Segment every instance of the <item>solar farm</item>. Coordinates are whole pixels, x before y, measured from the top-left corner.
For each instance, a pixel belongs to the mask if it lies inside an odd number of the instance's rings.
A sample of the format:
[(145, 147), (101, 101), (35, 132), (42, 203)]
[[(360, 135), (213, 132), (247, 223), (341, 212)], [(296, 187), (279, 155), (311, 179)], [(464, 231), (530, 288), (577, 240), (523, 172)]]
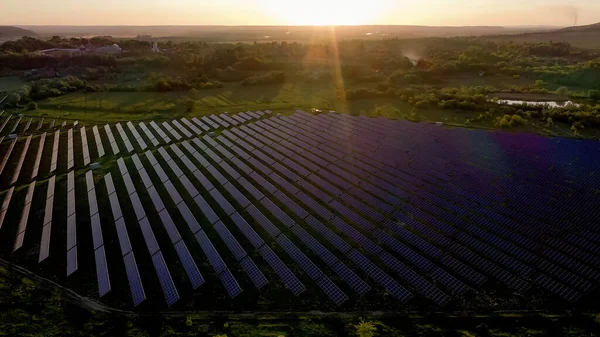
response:
[[(590, 141), (446, 127), (439, 125), (334, 113), (295, 112), (287, 116), (259, 111), (159, 121), (94, 125), (29, 120), (17, 138), (5, 137), (0, 145), (0, 256), (86, 296), (116, 307), (143, 310), (175, 308), (205, 310), (457, 310), (483, 308), (592, 307), (600, 278), (599, 173), (600, 143)], [(7, 116), (0, 127), (14, 133), (25, 118)]]

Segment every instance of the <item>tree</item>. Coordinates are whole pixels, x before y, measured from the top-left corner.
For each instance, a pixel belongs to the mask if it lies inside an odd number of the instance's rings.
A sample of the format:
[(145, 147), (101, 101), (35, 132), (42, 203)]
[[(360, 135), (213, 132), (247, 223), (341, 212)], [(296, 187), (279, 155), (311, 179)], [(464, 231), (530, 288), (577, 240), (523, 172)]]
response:
[(374, 336), (377, 329), (373, 323), (369, 321), (365, 321), (365, 320), (361, 318), (359, 323), (354, 326), (356, 330), (356, 334), (360, 337), (372, 337)]
[(600, 100), (600, 90), (589, 90), (588, 92), (588, 96), (592, 99)]
[(27, 105), (27, 109), (30, 110), (37, 110), (38, 108), (38, 104), (34, 102), (29, 102)]
[(535, 85), (535, 87), (541, 88), (545, 86), (547, 83), (542, 80), (536, 80)]
[(6, 100), (6, 103), (13, 106), (19, 103), (21, 99), (21, 97), (20, 95), (16, 93), (9, 94)]
[(558, 88), (556, 91), (557, 94), (563, 96), (568, 96), (569, 94), (569, 90), (568, 88), (563, 86), (563, 87)]

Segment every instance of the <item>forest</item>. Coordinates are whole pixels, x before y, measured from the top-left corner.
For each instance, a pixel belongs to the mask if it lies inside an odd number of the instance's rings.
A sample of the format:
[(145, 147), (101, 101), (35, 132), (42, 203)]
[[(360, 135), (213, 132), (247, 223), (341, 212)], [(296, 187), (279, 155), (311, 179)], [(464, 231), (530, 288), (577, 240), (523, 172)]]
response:
[[(575, 48), (563, 42), (516, 43), (510, 42), (494, 42), (483, 37), (396, 39), (373, 41), (347, 40), (308, 44), (282, 42), (243, 44), (220, 44), (191, 41), (158, 43), (161, 53), (151, 53), (150, 42), (99, 37), (88, 39), (64, 39), (57, 36), (47, 41), (28, 37), (0, 45), (0, 75), (20, 78), (23, 82), (21, 88), (9, 96), (7, 104), (17, 109), (33, 108), (32, 101), (56, 111), (52, 98), (81, 93), (118, 93), (169, 92), (180, 93), (178, 108), (186, 112), (191, 105), (202, 107), (207, 95), (215, 96), (233, 89), (278, 93), (286, 83), (292, 92), (298, 88), (327, 86), (325, 106), (314, 105), (314, 99), (308, 102), (306, 92), (287, 100), (286, 108), (345, 110), (354, 114), (383, 115), (387, 117), (431, 121), (440, 121), (465, 126), (501, 128), (519, 128), (549, 134), (596, 137), (594, 130), (600, 126), (600, 57), (597, 52)], [(97, 47), (117, 43), (124, 51), (118, 55), (102, 55), (84, 52), (71, 56), (51, 56), (36, 52), (43, 49)], [(504, 99), (540, 101), (573, 101), (576, 103), (557, 107), (540, 104), (498, 104)], [(147, 113), (157, 112), (150, 106)]]

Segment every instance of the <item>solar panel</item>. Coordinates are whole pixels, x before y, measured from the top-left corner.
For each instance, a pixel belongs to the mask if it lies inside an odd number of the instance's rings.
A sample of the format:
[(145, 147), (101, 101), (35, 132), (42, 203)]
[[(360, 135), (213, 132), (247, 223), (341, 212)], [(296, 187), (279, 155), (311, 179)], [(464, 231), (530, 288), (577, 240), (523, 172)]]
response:
[(166, 122), (163, 122), (162, 125), (176, 140), (181, 140), (182, 138), (183, 137)]
[(56, 131), (54, 135), (52, 155), (51, 158), (50, 172), (52, 172), (56, 170), (58, 157), (58, 153), (60, 136), (60, 131)]
[(213, 224), (220, 219), (219, 218), (208, 204), (203, 198), (200, 194), (193, 198), (196, 203), (200, 208), (202, 212), (211, 224)]
[(325, 276), (317, 281), (317, 285), (325, 292), (336, 305), (340, 306), (349, 299), (347, 295), (332, 282), (328, 277)]
[(33, 168), (32, 173), (30, 179), (32, 180), (36, 178), (38, 174), (42, 156), (43, 152), (47, 133), (45, 132), (40, 136), (40, 140), (38, 145), (38, 149), (35, 157), (35, 161), (33, 165)]
[(77, 224), (75, 215), (74, 214), (67, 217), (67, 250), (69, 250), (74, 247), (76, 246), (76, 224)]
[[(267, 198), (263, 198), (260, 202), (266, 209), (284, 225), (289, 228), (295, 225), (295, 221), (292, 219), (282, 210), (269, 199)], [(249, 206), (248, 211), (250, 211), (250, 207)]]
[(134, 151), (134, 149), (129, 140), (127, 135), (126, 135), (125, 131), (119, 122), (118, 124), (117, 122), (116, 127), (121, 137), (126, 148), (128, 153), (130, 153)]
[(115, 221), (115, 228), (116, 228), (122, 255), (126, 255), (128, 253), (132, 251), (132, 248), (127, 231), (124, 219), (122, 217)]
[(347, 256), (378, 283), (394, 296), (399, 299), (404, 303), (405, 303), (413, 297), (411, 293), (400, 285), (393, 279), (356, 250), (352, 250)]
[(174, 246), (178, 256), (189, 279), (192, 285), (193, 289), (199, 288), (205, 281), (198, 269), (191, 255), (188, 250), (183, 241), (178, 241)]
[(7, 211), (11, 201), (14, 190), (14, 186), (13, 186), (6, 192), (3, 200), (2, 207), (0, 210), (2, 213), (0, 224), (0, 228), (1, 228)]
[(203, 231), (200, 231), (195, 234), (196, 239), (201, 247), (208, 260), (216, 273), (218, 274), (222, 272), (228, 268), (225, 263), (216, 249), (210, 240)]
[(308, 247), (317, 255), (328, 265), (331, 266), (339, 262), (338, 258), (333, 255), (333, 254), (311, 235), (299, 226), (295, 226), (291, 228), (291, 229), (294, 234)]
[(311, 216), (308, 216), (305, 220), (306, 224), (307, 224), (314, 230), (322, 236), (328, 241), (335, 247), (343, 253), (345, 254), (352, 249), (352, 247), (318, 220)]
[[(313, 195), (314, 196), (320, 201), (326, 204), (327, 204), (334, 199), (332, 197), (318, 188), (314, 185), (304, 180), (301, 180), (296, 183), (300, 186), (306, 191)], [(295, 195), (298, 195), (302, 192), (300, 192)]]
[(98, 249), (99, 247), (103, 245), (103, 239), (99, 214), (95, 214), (90, 217), (92, 233), (93, 245), (94, 250)]
[(241, 177), (236, 181), (243, 187), (245, 191), (251, 195), (256, 199), (259, 201), (263, 198), (264, 198), (264, 194), (263, 194), (255, 187), (243, 177)]
[(195, 117), (191, 120), (195, 123), (205, 131), (209, 131), (211, 128), (203, 123), (198, 119)]
[(200, 118), (204, 123), (208, 124), (211, 128), (216, 129), (219, 127), (217, 124), (207, 117), (205, 116), (204, 116)]
[(154, 235), (149, 222), (147, 218), (145, 218), (139, 221), (139, 225), (143, 235), (148, 251), (151, 255), (153, 255), (159, 251), (160, 251), (160, 249)]
[(167, 304), (170, 306), (179, 300), (179, 295), (175, 286), (172, 279), (166, 264), (161, 252), (158, 252), (152, 256), (152, 260), (162, 288)]
[(235, 180), (237, 180), (240, 176), (240, 174), (227, 163), (223, 161), (224, 162), (219, 163), (218, 165), (224, 170)]
[(203, 132), (199, 129), (193, 124), (188, 120), (186, 118), (182, 118), (181, 121), (197, 135), (199, 135)]
[(246, 252), (224, 224), (220, 221), (218, 221), (214, 224), (214, 228), (229, 249), (233, 255), (238, 261), (244, 258), (247, 254)]
[(220, 279), (227, 291), (230, 298), (234, 298), (242, 292), (241, 288), (229, 270), (224, 270), (219, 276)]
[(192, 137), (192, 135), (188, 130), (183, 127), (183, 125), (176, 120), (173, 120), (172, 122), (180, 131), (182, 133), (188, 138)]
[(96, 271), (98, 287), (99, 297), (106, 295), (111, 289), (110, 279), (109, 276), (106, 259), (104, 247), (100, 247), (102, 248), (95, 250), (94, 254), (95, 256)]
[(307, 218), (306, 217), (310, 214), (300, 206), (295, 202), (288, 197), (283, 193), (281, 191), (277, 191), (277, 192), (273, 194), (276, 200), (285, 205), (290, 211), (301, 219)]
[(339, 275), (345, 282), (349, 284), (351, 288), (357, 292), (361, 296), (363, 296), (372, 288), (366, 283), (349, 268), (341, 262), (340, 262), (332, 266), (335, 273)]
[(159, 212), (159, 216), (168, 235), (172, 243), (174, 244), (182, 239), (174, 223), (167, 210), (163, 208), (163, 210)]
[(304, 271), (308, 276), (314, 280), (320, 279), (323, 275), (321, 270), (303, 253), (299, 250), (297, 246), (292, 242), (283, 234), (282, 234), (275, 239), (280, 245), (288, 254)]
[(321, 219), (322, 218), (327, 221), (331, 219), (335, 216), (332, 212), (325, 208), (319, 203), (309, 196), (302, 192), (296, 193), (296, 198), (318, 215)]
[(306, 288), (289, 269), (279, 258), (268, 246), (263, 246), (259, 251), (265, 260), (271, 267), (279, 276), (284, 283), (287, 288), (291, 290), (294, 295), (297, 296), (303, 292)]
[(245, 221), (243, 217), (237, 212), (229, 216), (233, 222), (255, 248), (259, 248), (265, 244), (264, 240), (260, 237), (252, 227)]
[(164, 143), (168, 143), (167, 144), (171, 142), (171, 140), (167, 135), (160, 127), (160, 126), (153, 121), (151, 121), (150, 124), (154, 130), (158, 133)]
[(22, 166), (28, 151), (33, 135), (29, 135), (26, 139), (24, 146), (22, 150), (16, 166), (14, 169), (14, 173), (10, 183), (10, 185), (13, 185), (18, 179), (20, 175)]
[(235, 209), (225, 198), (217, 189), (214, 189), (209, 192), (210, 194), (215, 200), (227, 215), (232, 215), (235, 211)]
[(46, 224), (45, 224), (42, 229), (41, 241), (40, 246), (38, 262), (41, 262), (48, 258), (49, 254), (50, 243), (51, 227), (51, 222)]
[(336, 200), (334, 200), (329, 203), (330, 208), (331, 207), (341, 215), (345, 217), (355, 224), (368, 231), (372, 230), (375, 227), (371, 223), (343, 205)]
[(67, 251), (67, 276), (69, 276), (76, 271), (77, 271), (78, 267), (77, 251), (76, 247), (73, 247), (73, 248)]
[(290, 194), (294, 195), (295, 194), (299, 192), (299, 189), (277, 174), (278, 173), (273, 172), (268, 176), (275, 182), (275, 184), (279, 186)]
[[(268, 219), (253, 205), (250, 205), (247, 209), (248, 214), (253, 218), (255, 222), (267, 232), (270, 236), (275, 237), (281, 234), (281, 231)], [(269, 200), (265, 198), (264, 200)]]
[(264, 275), (252, 260), (250, 257), (247, 257), (240, 261), (241, 265), (252, 281), (255, 285), (257, 289), (260, 289), (267, 285), (268, 281)]
[(250, 201), (244, 196), (244, 194), (239, 191), (235, 186), (228, 182), (224, 185), (223, 186), (228, 192), (236, 201), (240, 206), (244, 208), (250, 205)]

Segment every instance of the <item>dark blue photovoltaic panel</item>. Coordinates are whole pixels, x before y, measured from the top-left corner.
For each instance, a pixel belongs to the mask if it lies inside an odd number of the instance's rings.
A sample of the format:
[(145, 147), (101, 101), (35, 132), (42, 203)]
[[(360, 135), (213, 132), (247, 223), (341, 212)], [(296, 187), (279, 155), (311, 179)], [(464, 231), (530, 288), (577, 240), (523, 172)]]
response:
[(310, 174), (312, 175), (307, 176), (307, 179), (311, 181), (316, 186), (317, 186), (322, 189), (327, 191), (331, 194), (338, 196), (342, 194), (342, 191), (336, 187), (314, 174)]
[(215, 229), (221, 238), (234, 256), (238, 261), (247, 256), (246, 252), (224, 224), (220, 221), (219, 221), (213, 225)]
[(99, 298), (110, 292), (111, 288), (110, 280), (107, 265), (104, 247), (94, 250), (96, 269)]
[[(248, 214), (253, 218), (255, 222), (273, 237), (275, 237), (281, 234), (281, 232), (270, 220), (265, 217), (263, 213), (258, 210), (254, 205), (250, 205), (247, 209)], [(262, 200), (268, 200), (266, 197)]]
[(209, 172), (213, 177), (216, 180), (222, 185), (226, 184), (228, 182), (227, 178), (226, 178), (222, 175), (218, 169), (211, 165), (212, 166), (207, 167), (207, 169)]
[[(231, 130), (226, 130), (222, 131), (221, 135), (220, 134), (217, 138), (222, 141), (222, 139), (227, 139), (223, 137), (222, 137), (223, 135), (229, 139), (237, 142), (238, 136), (231, 131), (236, 130), (238, 129), (233, 129)], [(229, 147), (233, 146), (232, 142), (231, 144), (230, 142), (228, 146)]]
[(152, 256), (152, 260), (167, 303), (170, 306), (179, 300), (179, 295), (175, 286), (164, 259), (160, 251)]
[(372, 230), (375, 227), (371, 223), (343, 205), (336, 200), (334, 200), (329, 203), (330, 208), (331, 207), (340, 214), (348, 219), (355, 224), (368, 231)]
[(264, 275), (256, 265), (251, 259), (250, 257), (247, 257), (240, 261), (241, 265), (251, 279), (255, 285), (257, 289), (260, 289), (267, 285), (268, 281)]
[(431, 272), (432, 277), (438, 282), (444, 285), (447, 289), (451, 290), (453, 294), (460, 295), (464, 295), (470, 288), (450, 274), (443, 270), (439, 268), (434, 268)]
[(172, 183), (171, 181), (167, 181), (164, 185), (165, 188), (169, 194), (175, 205), (179, 204), (179, 203), (184, 200), (182, 198), (175, 187)]
[(275, 172), (272, 172), (269, 176), (275, 183), (278, 187), (279, 186), (288, 193), (293, 195), (299, 192), (299, 191), (294, 185), (290, 183)]
[(209, 131), (210, 129), (210, 127), (205, 124), (201, 121), (195, 117), (191, 119), (193, 120), (192, 121), (202, 128), (205, 131)]
[(179, 179), (182, 184), (187, 192), (188, 192), (190, 196), (194, 197), (199, 194), (198, 190), (195, 187), (191, 182), (186, 176), (183, 176), (179, 178)]
[(224, 161), (218, 164), (223, 170), (224, 170), (235, 180), (237, 180), (240, 176), (240, 174), (227, 163)]
[(413, 295), (399, 284), (393, 279), (356, 250), (352, 250), (348, 255), (349, 258), (378, 283), (393, 295), (404, 303), (411, 299)]
[(228, 159), (230, 159), (235, 156), (221, 145), (219, 145), (215, 147), (215, 148), (222, 156)]
[(195, 217), (189, 209), (185, 203), (180, 203), (177, 207), (189, 228), (192, 232), (193, 233), (195, 233), (201, 229)]
[(248, 162), (252, 165), (259, 171), (265, 174), (266, 175), (268, 175), (273, 172), (266, 166), (254, 158), (250, 158), (249, 157)]
[(235, 209), (226, 199), (217, 189), (214, 189), (209, 192), (210, 194), (215, 200), (227, 215), (232, 215), (235, 211)]
[(305, 287), (289, 269), (279, 258), (268, 246), (264, 246), (259, 250), (264, 259), (279, 276), (282, 280), (288, 289), (290, 289), (295, 296), (297, 296), (302, 293), (305, 289)]
[(234, 298), (242, 292), (242, 290), (238, 283), (235, 279), (234, 277), (229, 270), (224, 270), (219, 276), (220, 279), (227, 291), (230, 298)]
[[(301, 180), (296, 183), (303, 188), (303, 190), (307, 191), (308, 192), (318, 200), (323, 203), (326, 204), (333, 200), (333, 197), (324, 192), (318, 188), (314, 185), (306, 181), (301, 179)], [(301, 193), (300, 191), (297, 195)]]
[(249, 174), (254, 171), (248, 166), (239, 159), (235, 157), (231, 159), (231, 162), (241, 171), (247, 174)]
[(153, 203), (157, 212), (163, 210), (165, 207), (164, 203), (163, 203), (161, 198), (156, 190), (154, 186), (150, 188), (147, 191)]
[(245, 141), (240, 139), (238, 139), (237, 144), (239, 146), (245, 150), (245, 151), (250, 152), (254, 151), (255, 149), (254, 147)]
[(250, 178), (254, 181), (256, 186), (259, 186), (266, 190), (267, 192), (272, 193), (276, 192), (277, 188), (264, 179), (261, 175), (255, 172), (250, 173)]
[(146, 297), (137, 266), (133, 253), (133, 251), (123, 257), (129, 285), (133, 300), (133, 305), (136, 306), (138, 305), (146, 299)]
[(231, 219), (238, 228), (246, 237), (255, 248), (259, 248), (265, 244), (264, 240), (260, 237), (252, 227), (247, 223), (243, 217), (236, 212), (230, 216)]
[(92, 231), (93, 245), (94, 250), (103, 245), (103, 239), (101, 227), (99, 214), (97, 212), (96, 214), (92, 215), (90, 219)]
[(306, 217), (310, 214), (307, 212), (300, 206), (286, 195), (280, 191), (277, 191), (277, 192), (273, 194), (276, 200), (285, 205), (290, 211), (301, 219), (307, 218)]
[(139, 222), (140, 228), (141, 230), (146, 243), (147, 248), (150, 254), (151, 255), (152, 255), (159, 251), (160, 249), (156, 241), (154, 234), (148, 221), (146, 217), (140, 221)]
[(277, 171), (283, 176), (294, 182), (296, 182), (300, 180), (300, 177), (293, 173), (289, 170), (280, 164), (279, 163), (275, 163), (273, 166), (276, 171)]
[(332, 267), (335, 273), (339, 275), (345, 282), (349, 284), (351, 288), (355, 290), (360, 296), (364, 296), (371, 288), (370, 286), (359, 277), (349, 268), (341, 262), (339, 262)]
[(260, 201), (265, 196), (261, 192), (243, 177), (240, 177), (237, 181), (243, 188), (246, 192), (253, 196), (256, 199)]
[(195, 145), (203, 151), (204, 151), (209, 148), (202, 142), (197, 138), (193, 138), (192, 141)]
[(281, 246), (296, 263), (305, 271), (308, 276), (314, 280), (319, 279), (323, 274), (321, 270), (303, 253), (298, 249), (296, 245), (292, 242), (283, 234), (276, 238), (276, 240)]
[(159, 212), (159, 216), (168, 235), (172, 243), (173, 243), (177, 242), (181, 240), (181, 237), (174, 223), (167, 210), (163, 208), (163, 210)]
[(330, 266), (340, 261), (333, 255), (330, 251), (319, 242), (307, 232), (299, 226), (295, 226), (291, 228), (291, 229), (294, 234), (307, 246), (317, 255), (328, 265)]
[(341, 305), (350, 298), (343, 292), (326, 276), (325, 276), (317, 281), (317, 285), (325, 292), (336, 305)]
[(354, 241), (359, 244), (362, 248), (371, 253), (377, 255), (382, 251), (381, 247), (380, 247), (373, 242), (355, 229), (344, 221), (337, 217), (336, 217), (331, 220), (332, 224), (336, 227), (342, 232), (350, 237)]
[(199, 171), (195, 171), (193, 174), (195, 177), (200, 183), (207, 191), (212, 191), (210, 190), (214, 189), (214, 186), (206, 176)]
[(206, 201), (201, 195), (197, 195), (194, 199), (194, 200), (201, 210), (203, 214), (208, 220), (211, 224), (213, 224), (218, 221), (219, 221), (219, 218), (210, 206)]
[(232, 161), (238, 157), (242, 158), (246, 160), (250, 158), (251, 157), (250, 154), (249, 154), (236, 145), (231, 146), (231, 150), (237, 155), (229, 159), (232, 160)]
[(153, 186), (152, 180), (150, 178), (146, 170), (142, 167), (143, 168), (139, 171), (138, 172), (145, 187), (148, 188), (152, 186)]
[(295, 195), (303, 204), (314, 212), (320, 217), (327, 221), (333, 218), (335, 215), (327, 209), (323, 207), (320, 203), (316, 201), (311, 197), (302, 192), (300, 192)]
[(137, 193), (138, 192), (135, 192), (129, 196), (132, 203), (134, 210), (138, 220), (142, 219), (146, 217), (146, 215), (141, 202)]
[(202, 138), (203, 141), (207, 142), (210, 146), (215, 147), (219, 145), (212, 137), (208, 135), (204, 135)]
[(77, 248), (76, 246), (67, 251), (67, 276), (68, 276), (75, 272), (78, 268)]
[(257, 158), (269, 165), (272, 165), (276, 162), (272, 158), (268, 156), (261, 150), (257, 150), (259, 149), (256, 150), (251, 153)]
[(204, 283), (204, 279), (198, 269), (193, 259), (183, 241), (178, 241), (174, 246), (178, 256), (189, 279), (192, 285), (193, 289), (197, 289), (199, 287)]
[(343, 253), (345, 254), (352, 249), (352, 247), (318, 220), (311, 216), (308, 216), (305, 220), (306, 224), (307, 224), (322, 236), (328, 241), (335, 247)]
[(406, 246), (402, 243), (394, 238), (378, 229), (373, 230), (373, 237), (375, 238), (387, 246), (392, 250), (411, 262), (416, 265), (418, 269), (422, 270), (427, 271), (431, 270), (434, 266), (429, 260), (425, 258), (418, 254), (410, 248)]
[(382, 222), (386, 218), (382, 214), (370, 208), (360, 201), (353, 197), (345, 193), (338, 198), (346, 204), (356, 209), (361, 213), (367, 216), (368, 218), (376, 223)]
[(115, 222), (115, 226), (117, 233), (122, 253), (122, 255), (125, 255), (131, 251), (132, 249), (131, 245), (127, 231), (124, 220), (125, 219), (121, 218), (116, 221)]
[(295, 221), (288, 216), (283, 210), (276, 205), (268, 198), (263, 198), (260, 202), (266, 209), (284, 225), (289, 228), (295, 225)]
[[(218, 141), (219, 140), (222, 143), (228, 148), (230, 148), (234, 146), (235, 145), (222, 135), (218, 135), (220, 136), (216, 137)], [(228, 132), (230, 131), (226, 130), (222, 133)], [(230, 136), (234, 136), (234, 137), (236, 136), (232, 135)]]
[(250, 205), (250, 201), (245, 197), (243, 193), (238, 190), (235, 186), (228, 182), (224, 185), (223, 186), (236, 201), (240, 206), (244, 208)]

